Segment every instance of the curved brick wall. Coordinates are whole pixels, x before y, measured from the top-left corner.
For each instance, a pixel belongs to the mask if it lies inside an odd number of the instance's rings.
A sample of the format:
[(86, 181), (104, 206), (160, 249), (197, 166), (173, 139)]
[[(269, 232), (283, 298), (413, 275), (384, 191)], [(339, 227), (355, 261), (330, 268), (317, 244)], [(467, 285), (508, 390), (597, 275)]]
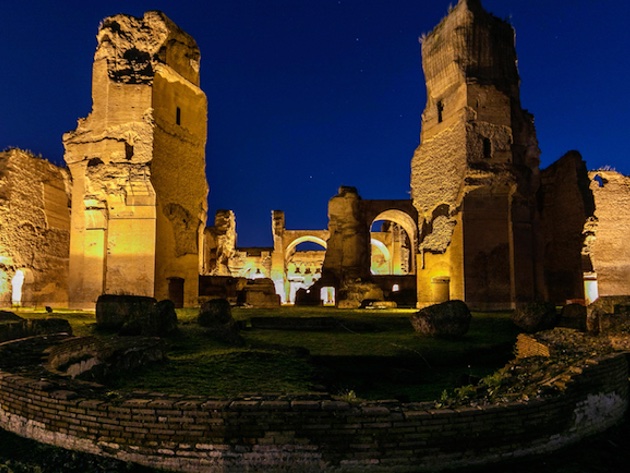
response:
[[(9, 431), (47, 443), (162, 468), (193, 472), (277, 472), (281, 471), (344, 472), (430, 471), (439, 468), (485, 463), (550, 451), (606, 429), (621, 420), (626, 409), (628, 393), (628, 366), (624, 355), (611, 355), (593, 362), (578, 375), (562, 395), (545, 400), (488, 407), (432, 410), (428, 404), (403, 404), (396, 402), (372, 402), (350, 403), (328, 396), (306, 395), (297, 397), (259, 396), (228, 400), (134, 392), (134, 399), (109, 399), (103, 386), (52, 379), (41, 380), (0, 370), (0, 426)], [(8, 348), (17, 341), (0, 345), (0, 360), (10, 356)]]

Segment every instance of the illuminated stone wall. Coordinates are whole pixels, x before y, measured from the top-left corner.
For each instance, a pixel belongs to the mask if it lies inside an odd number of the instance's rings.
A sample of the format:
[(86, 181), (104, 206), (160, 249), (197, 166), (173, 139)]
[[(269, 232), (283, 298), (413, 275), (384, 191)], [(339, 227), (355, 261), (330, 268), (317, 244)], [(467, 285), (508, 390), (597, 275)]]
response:
[(101, 293), (121, 294), (130, 293), (174, 300), (180, 306), (197, 304), (198, 280), (202, 258), (200, 249), (205, 225), (208, 187), (205, 176), (205, 154), (207, 107), (205, 95), (199, 87), (199, 51), (195, 41), (160, 12), (147, 12), (142, 19), (120, 14), (107, 18), (100, 25), (93, 68), (92, 111), (87, 118), (79, 120), (77, 129), (64, 135), (65, 158), (72, 176), (72, 222), (69, 289), (71, 306), (92, 307)]
[(534, 299), (543, 292), (537, 234), (536, 192), (539, 186), (538, 149), (532, 117), (520, 107), (519, 86), (513, 30), (509, 24), (484, 11), (478, 0), (461, 0), (449, 14), (422, 42), (422, 59), (427, 88), (427, 103), (422, 118), (421, 142), (411, 161), (411, 180), (412, 200), (418, 212), (419, 242), (417, 268), (418, 304), (422, 306), (448, 299), (460, 299), (477, 308), (509, 308), (517, 301)]
[[(204, 270), (203, 275), (253, 279), (269, 278), (273, 281), (276, 293), (283, 303), (293, 303), (295, 293), (299, 287), (308, 287), (320, 277), (328, 235), (328, 230), (286, 230), (284, 212), (277, 210), (272, 211), (272, 225), (273, 247), (237, 247), (236, 218), (232, 210), (220, 210), (216, 213), (214, 226), (206, 228), (204, 242)], [(296, 251), (298, 244), (309, 242), (322, 246), (322, 251)], [(225, 279), (228, 284), (231, 279)]]
[(585, 226), (585, 244), (584, 253), (590, 264), (590, 274), (586, 274), (596, 288), (590, 295), (591, 301), (595, 296), (630, 295), (630, 246), (628, 242), (630, 235), (630, 178), (612, 170), (589, 171), (590, 183), (590, 189), (593, 194), (595, 206), (594, 216), (588, 220)]
[[(409, 200), (362, 200), (354, 188), (342, 187), (338, 196), (333, 197), (329, 204), (329, 230), (286, 229), (285, 213), (277, 209), (272, 212), (272, 226), (273, 248), (245, 248), (237, 246), (236, 221), (233, 211), (221, 210), (217, 212), (214, 226), (206, 229), (204, 257), (205, 275), (241, 277), (251, 279), (268, 278), (273, 280), (276, 292), (284, 303), (294, 303), (298, 289), (309, 289), (322, 278), (324, 272), (328, 272), (326, 284), (339, 289), (347, 289), (345, 281), (355, 281), (358, 270), (367, 284), (361, 284), (360, 292), (370, 285), (370, 255), (373, 255), (372, 273), (391, 275), (408, 275), (414, 273), (414, 262), (411, 257), (418, 233), (416, 224), (417, 214)], [(382, 231), (369, 232), (374, 221), (382, 222)], [(316, 247), (307, 249), (298, 247), (304, 243), (311, 243)], [(371, 294), (375, 299), (383, 296), (377, 287), (376, 293)], [(331, 228), (335, 235), (331, 241)], [(362, 299), (358, 298), (354, 303), (359, 304)], [(330, 240), (332, 251), (328, 251)]]
[(18, 149), (11, 150), (0, 153), (0, 308), (13, 305), (65, 307), (68, 302), (67, 280), (68, 276), (68, 256), (70, 236), (69, 187), (69, 177), (67, 172), (45, 160)]

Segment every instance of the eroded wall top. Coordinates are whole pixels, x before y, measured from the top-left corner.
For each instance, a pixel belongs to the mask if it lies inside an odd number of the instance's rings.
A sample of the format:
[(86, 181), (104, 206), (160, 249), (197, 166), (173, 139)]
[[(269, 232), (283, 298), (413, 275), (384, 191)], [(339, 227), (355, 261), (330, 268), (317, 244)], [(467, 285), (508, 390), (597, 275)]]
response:
[(194, 84), (199, 85), (200, 52), (195, 40), (176, 25), (164, 13), (157, 11), (149, 11), (141, 18), (121, 14), (108, 17), (101, 23), (97, 37), (98, 45), (95, 55), (95, 61), (104, 60), (107, 64), (107, 73), (109, 78), (116, 82), (131, 83), (152, 83), (155, 69), (160, 63), (165, 64)]
[(483, 9), (479, 0), (460, 0), (445, 19), (429, 34), (422, 41), (422, 63), (429, 95), (434, 91), (454, 86), (463, 79), (469, 82), (478, 82), (482, 84), (491, 84), (511, 95), (518, 94), (518, 75), (514, 45), (515, 32), (511, 26)]

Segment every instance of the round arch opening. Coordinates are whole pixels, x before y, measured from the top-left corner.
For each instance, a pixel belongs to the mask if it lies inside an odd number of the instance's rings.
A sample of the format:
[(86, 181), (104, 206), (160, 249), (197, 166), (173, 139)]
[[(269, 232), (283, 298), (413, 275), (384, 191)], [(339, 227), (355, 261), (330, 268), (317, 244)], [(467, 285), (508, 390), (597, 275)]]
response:
[(378, 214), (372, 221), (370, 225), (371, 247), (371, 273), (377, 275), (408, 275), (415, 274), (415, 263), (414, 259), (417, 235), (417, 227), (412, 217), (403, 211), (395, 209), (389, 209)]
[(318, 237), (310, 235), (306, 235), (295, 239), (287, 245), (285, 256), (286, 278), (288, 286), (286, 293), (286, 303), (293, 304), (295, 303), (297, 292), (301, 289), (308, 290), (315, 282), (321, 278), (322, 268), (327, 246), (326, 241)]

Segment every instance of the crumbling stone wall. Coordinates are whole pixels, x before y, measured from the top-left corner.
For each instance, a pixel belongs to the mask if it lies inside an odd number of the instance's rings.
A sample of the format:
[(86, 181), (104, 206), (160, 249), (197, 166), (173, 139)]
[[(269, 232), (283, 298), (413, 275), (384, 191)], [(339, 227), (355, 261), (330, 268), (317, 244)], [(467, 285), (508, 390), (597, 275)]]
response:
[[(416, 222), (417, 213), (409, 200), (363, 200), (355, 187), (341, 186), (337, 195), (330, 199), (328, 207), (329, 235), (321, 278), (314, 287), (316, 292), (323, 287), (333, 286), (338, 292), (336, 298), (338, 307), (358, 308), (365, 299), (384, 300), (384, 293), (393, 290), (388, 278), (381, 278), (377, 284), (372, 273), (372, 242), (381, 243), (391, 257), (391, 267), (386, 272), (399, 275), (403, 273), (412, 274), (415, 270), (413, 262), (409, 261), (409, 251), (415, 252), (418, 230)], [(386, 228), (393, 229), (392, 235), (384, 236), (379, 232), (371, 232), (372, 223), (382, 220), (387, 222)]]
[[(98, 44), (94, 58), (92, 91), (93, 107), (89, 117), (79, 120), (77, 129), (64, 135), (65, 158), (72, 176), (72, 224), (69, 286), (72, 306), (92, 306), (100, 293), (128, 293), (181, 300), (188, 306), (197, 303), (199, 273), (202, 259), (200, 245), (205, 225), (208, 187), (205, 177), (205, 153), (207, 110), (206, 97), (199, 87), (199, 50), (194, 40), (160, 12), (148, 12), (141, 19), (121, 14), (107, 18), (101, 23), (97, 37)], [(174, 288), (184, 294), (173, 294)], [(175, 279), (181, 284), (171, 284)]]
[(592, 219), (595, 208), (593, 194), (589, 187), (590, 182), (585, 162), (577, 151), (571, 151), (542, 171), (541, 176), (542, 181), (541, 192), (541, 225), (544, 242), (544, 272), (549, 300), (557, 304), (564, 304), (568, 300), (584, 300), (584, 293), (582, 251), (584, 244), (583, 228), (588, 219)]
[(330, 235), (327, 244), (327, 249), (322, 268), (322, 278), (315, 284), (315, 290), (319, 291), (320, 287), (329, 286), (335, 287), (338, 292), (337, 299), (337, 307), (350, 308), (357, 308), (365, 298), (383, 300), (382, 290), (370, 281), (370, 230), (369, 225), (366, 221), (359, 194), (355, 187), (341, 186), (337, 195), (330, 199), (328, 207), (328, 229)]
[(510, 307), (517, 301), (534, 299), (545, 291), (539, 276), (541, 269), (537, 237), (538, 221), (535, 195), (539, 184), (539, 152), (531, 115), (521, 108), (513, 29), (509, 24), (484, 11), (478, 0), (460, 0), (449, 14), (422, 42), (422, 59), (427, 88), (427, 103), (422, 118), (421, 142), (411, 161), (411, 180), (412, 200), (418, 212), (419, 241), (417, 271), (418, 305), (426, 305), (451, 298), (464, 300), (473, 307), (486, 308)]
[(236, 231), (236, 220), (234, 212), (230, 210), (219, 210), (215, 213), (214, 226), (205, 228), (204, 245), (204, 269), (201, 274), (216, 276), (231, 276), (230, 261), (234, 256), (236, 251), (237, 234)]
[(630, 178), (612, 170), (589, 171), (590, 189), (594, 198), (595, 210), (594, 214), (584, 225), (585, 241), (584, 254), (592, 268), (593, 275), (596, 279), (599, 296), (630, 295), (630, 246), (627, 241), (630, 234)]
[(330, 234), (327, 244), (327, 251), (323, 266), (324, 278), (331, 278), (337, 281), (341, 281), (368, 278), (370, 274), (369, 270), (370, 266), (369, 250), (370, 240), (369, 229), (366, 225), (361, 206), (361, 199), (356, 188), (343, 186), (339, 190), (338, 194), (330, 199), (328, 207), (328, 217), (329, 221), (328, 228)]
[[(329, 228), (324, 230), (287, 229), (284, 211), (272, 210), (272, 226), (273, 248), (258, 247), (246, 248), (237, 246), (236, 220), (233, 211), (219, 209), (215, 218), (215, 225), (205, 230), (203, 276), (225, 276), (224, 282), (229, 283), (229, 277), (242, 277), (250, 279), (269, 278), (273, 280), (276, 292), (283, 303), (295, 303), (298, 289), (313, 290), (313, 301), (319, 300), (323, 286), (333, 286), (341, 295), (340, 300), (358, 307), (364, 298), (383, 299), (383, 290), (392, 291), (392, 286), (387, 279), (380, 279), (387, 288), (372, 284), (370, 262), (372, 242), (380, 243), (390, 258), (385, 274), (413, 274), (415, 270), (412, 255), (415, 251), (417, 236), (417, 213), (410, 200), (362, 200), (355, 188), (341, 186), (339, 195), (333, 197), (329, 203)], [(321, 250), (298, 251), (297, 246), (308, 241), (321, 246)], [(385, 232), (370, 232), (372, 222), (386, 220)], [(218, 283), (222, 279), (213, 279)]]
[(22, 278), (22, 296), (19, 304), (60, 307), (67, 306), (68, 300), (67, 283), (70, 234), (69, 189), (69, 177), (67, 171), (17, 148), (0, 153), (0, 306), (12, 305), (12, 280), (19, 271)]

